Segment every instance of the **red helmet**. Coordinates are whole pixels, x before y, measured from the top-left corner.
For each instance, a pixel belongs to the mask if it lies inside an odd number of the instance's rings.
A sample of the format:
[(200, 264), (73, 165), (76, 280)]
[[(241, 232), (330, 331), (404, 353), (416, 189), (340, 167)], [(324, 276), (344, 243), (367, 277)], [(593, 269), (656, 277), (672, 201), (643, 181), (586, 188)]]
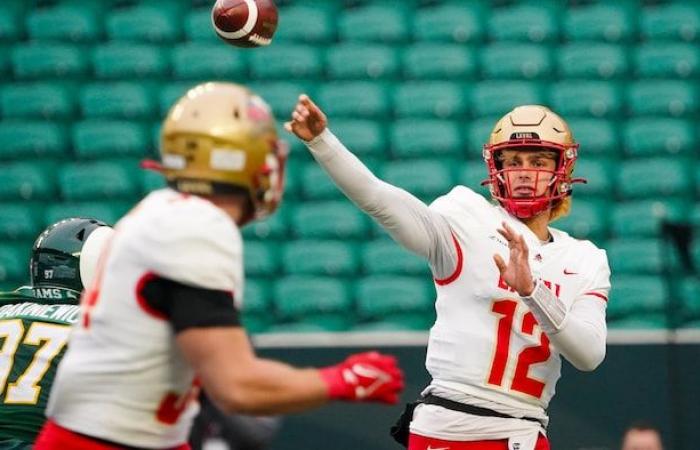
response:
[[(573, 183), (582, 182), (586, 183), (584, 179), (572, 179), (573, 168), (577, 157), (578, 144), (574, 142), (572, 134), (566, 122), (548, 108), (538, 105), (523, 105), (515, 108), (498, 121), (490, 135), (488, 143), (484, 145), (483, 156), (487, 166), (489, 178), (482, 183), (489, 185), (491, 194), (508, 212), (521, 219), (533, 217), (551, 208), (555, 208), (571, 195)], [(520, 169), (504, 169), (499, 159), (500, 152), (504, 150), (520, 150), (535, 150), (539, 149), (556, 153), (556, 167), (554, 171), (541, 169), (525, 169), (534, 172), (536, 182), (543, 176), (550, 178), (547, 190), (542, 196), (533, 191), (533, 196), (521, 197), (514, 197), (506, 172)]]

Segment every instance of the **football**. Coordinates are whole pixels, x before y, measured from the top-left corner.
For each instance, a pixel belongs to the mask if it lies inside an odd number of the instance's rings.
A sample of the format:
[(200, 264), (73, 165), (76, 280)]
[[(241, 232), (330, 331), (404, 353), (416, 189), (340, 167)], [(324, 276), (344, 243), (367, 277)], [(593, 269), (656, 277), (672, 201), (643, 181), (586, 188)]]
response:
[(212, 23), (218, 36), (229, 44), (240, 47), (256, 47), (269, 45), (277, 28), (278, 20), (278, 9), (272, 0), (217, 0), (212, 9)]

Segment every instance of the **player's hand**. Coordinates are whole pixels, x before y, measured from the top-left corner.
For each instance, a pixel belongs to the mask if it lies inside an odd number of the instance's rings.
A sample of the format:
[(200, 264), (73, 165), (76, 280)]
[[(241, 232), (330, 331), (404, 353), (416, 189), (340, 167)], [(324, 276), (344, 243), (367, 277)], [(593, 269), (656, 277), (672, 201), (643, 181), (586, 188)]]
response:
[(342, 362), (334, 366), (327, 367), (320, 370), (321, 376), (328, 388), (329, 398), (359, 402), (366, 401), (379, 402), (393, 404), (397, 403), (399, 395), (404, 387), (404, 380), (403, 373), (397, 363), (395, 357), (374, 352), (368, 352), (352, 355)]
[(493, 257), (502, 278), (506, 284), (517, 291), (520, 296), (529, 296), (533, 292), (535, 285), (529, 265), (529, 250), (522, 235), (517, 234), (507, 223), (502, 222), (502, 229), (497, 230), (508, 242), (510, 253), (508, 264), (507, 265), (500, 255), (496, 254)]
[(284, 126), (287, 131), (294, 134), (299, 138), (305, 141), (310, 141), (321, 133), (327, 126), (327, 117), (315, 103), (306, 95), (302, 94), (299, 98), (294, 110), (291, 116), (292, 120), (285, 123)]

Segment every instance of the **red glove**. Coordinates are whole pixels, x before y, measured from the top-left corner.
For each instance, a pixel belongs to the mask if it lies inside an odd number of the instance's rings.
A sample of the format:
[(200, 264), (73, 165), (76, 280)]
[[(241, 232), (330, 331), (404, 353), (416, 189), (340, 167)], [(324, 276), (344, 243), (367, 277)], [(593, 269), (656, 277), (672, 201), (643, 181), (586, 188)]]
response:
[(395, 357), (373, 351), (359, 354), (352, 355), (342, 362), (336, 365), (320, 369), (321, 376), (327, 385), (329, 398), (353, 401), (373, 401), (393, 404), (397, 403), (399, 394), (404, 389), (404, 380), (403, 373), (397, 364)]

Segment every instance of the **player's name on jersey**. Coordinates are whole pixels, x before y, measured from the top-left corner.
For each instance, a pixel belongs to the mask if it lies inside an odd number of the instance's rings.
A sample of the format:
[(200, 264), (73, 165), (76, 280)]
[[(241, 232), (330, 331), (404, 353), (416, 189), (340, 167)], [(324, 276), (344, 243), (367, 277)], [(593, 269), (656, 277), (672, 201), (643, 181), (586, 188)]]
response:
[(20, 318), (35, 319), (65, 323), (75, 323), (78, 319), (81, 308), (77, 305), (66, 305), (56, 304), (50, 305), (29, 302), (6, 305), (0, 307), (0, 319), (15, 318)]

